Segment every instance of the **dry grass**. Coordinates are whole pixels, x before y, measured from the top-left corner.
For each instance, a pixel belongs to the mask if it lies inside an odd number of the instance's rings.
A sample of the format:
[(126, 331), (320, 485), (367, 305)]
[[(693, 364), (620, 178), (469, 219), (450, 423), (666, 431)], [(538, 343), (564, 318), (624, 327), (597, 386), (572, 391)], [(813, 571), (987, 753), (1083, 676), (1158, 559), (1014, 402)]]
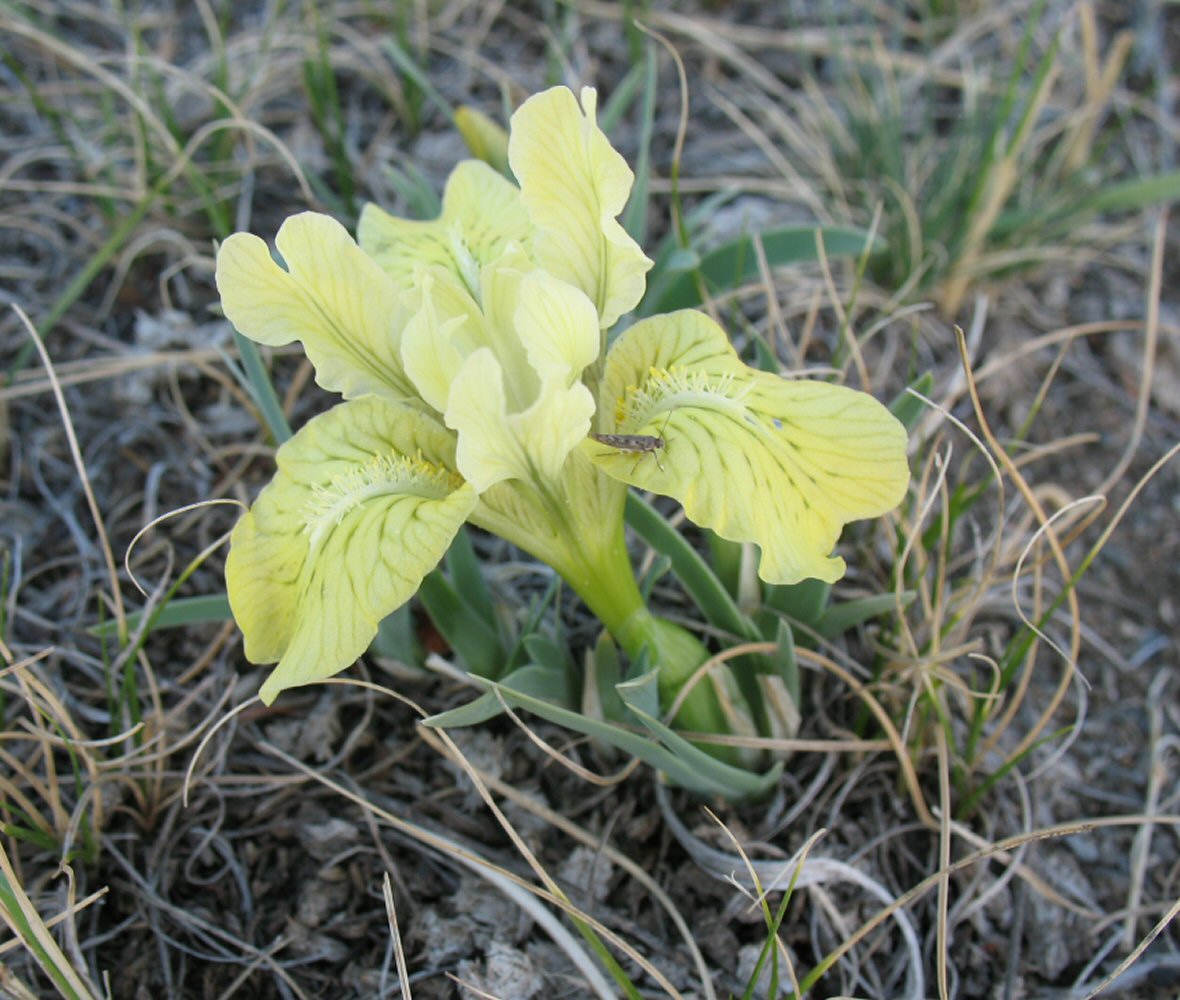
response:
[[(159, 601), (182, 576), (182, 596), (222, 590), (218, 544), (236, 514), (225, 505), (200, 507), (156, 524), (119, 563), (142, 527), (197, 500), (248, 499), (269, 474), (271, 453), (255, 403), (234, 376), (230, 333), (213, 308), (212, 241), (237, 228), (272, 233), (283, 216), (311, 206), (350, 220), (364, 198), (404, 211), (463, 151), (405, 57), (446, 102), (471, 101), (490, 111), (558, 79), (613, 87), (629, 66), (620, 3), (523, 4), (277, 5), (269, 13), (201, 2), (132, 9), (43, 0), (0, 5), (6, 98), (0, 105), (0, 278), (13, 308), (0, 315), (0, 354), (15, 366), (0, 394), (5, 471), (0, 532), (0, 898), (13, 934), (0, 939), (0, 995), (99, 997), (349, 997), (482, 995), (616, 995), (597, 943), (647, 995), (743, 996), (761, 956), (777, 955), (778, 988), (817, 995), (1094, 996), (1109, 982), (1123, 997), (1175, 993), (1180, 804), (1176, 786), (1180, 530), (1177, 526), (1180, 354), (1166, 215), (1103, 229), (1100, 267), (1057, 254), (1039, 277), (969, 290), (963, 342), (936, 310), (832, 266), (770, 276), (715, 307), (732, 331), (762, 335), (789, 367), (834, 367), (886, 397), (929, 370), (936, 389), (913, 438), (913, 496), (896, 516), (864, 531), (844, 593), (916, 592), (871, 629), (799, 651), (807, 708), (781, 785), (769, 802), (722, 811), (722, 827), (650, 775), (544, 724), (528, 734), (508, 721), (448, 736), (418, 727), (418, 718), (469, 698), (460, 680), (371, 659), (366, 683), (330, 684), (261, 708), (233, 626), (214, 622), (146, 635), (128, 614)], [(835, 102), (834, 81), (815, 78), (794, 89), (807, 60), (833, 55), (830, 27), (788, 25), (766, 5), (659, 8), (649, 18), (687, 60), (692, 109), (681, 186), (692, 205), (722, 190), (732, 199), (708, 215), (717, 233), (844, 211), (829, 194), (846, 184), (814, 115)], [(1023, 4), (978, 5), (933, 58), (873, 43), (897, 23), (843, 36), (844, 54), (960, 87), (946, 54), (993, 57), (982, 29)], [(1143, 110), (1148, 78), (1106, 87), (1087, 60), (1063, 66), (1057, 89)], [(1166, 113), (1121, 123), (1118, 160), (1163, 158), (1177, 131)], [(297, 425), (322, 406), (303, 363), (282, 354), (271, 360), (287, 418)], [(680, 100), (666, 65), (657, 107), (654, 192), (664, 193)], [(535, 567), (505, 561), (488, 569), (508, 614), (522, 613), (538, 586)], [(1097, 52), (1117, 43), (1119, 25), (1096, 19)], [(631, 158), (637, 130), (625, 119), (614, 136)], [(559, 608), (578, 634), (593, 634), (576, 607)], [(103, 620), (117, 625), (105, 641), (88, 630)], [(1070, 128), (1106, 129), (1083, 115)]]

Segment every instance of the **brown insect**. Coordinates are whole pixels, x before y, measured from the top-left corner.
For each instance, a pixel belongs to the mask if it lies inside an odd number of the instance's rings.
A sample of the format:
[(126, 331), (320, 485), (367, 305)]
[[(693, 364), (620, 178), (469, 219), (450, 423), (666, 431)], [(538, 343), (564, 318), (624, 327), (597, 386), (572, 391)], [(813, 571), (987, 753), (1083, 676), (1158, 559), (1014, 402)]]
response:
[(602, 434), (592, 432), (590, 436), (595, 440), (604, 445), (622, 451), (635, 453), (640, 455), (651, 454), (655, 457), (656, 463), (660, 470), (665, 471), (659, 460), (658, 452), (665, 447), (666, 441), (662, 435), (655, 435), (633, 434)]

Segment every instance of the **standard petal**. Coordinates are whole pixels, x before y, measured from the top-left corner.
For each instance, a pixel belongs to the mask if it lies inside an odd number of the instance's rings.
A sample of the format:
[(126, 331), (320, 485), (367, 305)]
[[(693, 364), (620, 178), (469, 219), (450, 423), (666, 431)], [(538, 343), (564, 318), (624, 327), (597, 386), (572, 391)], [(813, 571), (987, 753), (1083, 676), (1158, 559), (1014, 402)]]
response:
[(514, 319), (515, 332), (524, 346), (530, 365), (542, 380), (552, 377), (571, 381), (580, 377), (583, 370), (597, 358), (600, 347), (600, 338), (596, 310), (583, 291), (538, 269), (527, 274), (521, 279), (518, 303)]
[(601, 409), (617, 417), (606, 433), (643, 436), (610, 444), (590, 439), (584, 449), (599, 467), (615, 478), (678, 499), (690, 519), (730, 540), (758, 542), (763, 552), (758, 574), (768, 582), (791, 583), (810, 577), (832, 582), (844, 574), (844, 561), (830, 555), (845, 522), (884, 514), (902, 501), (909, 479), (904, 428), (880, 403), (865, 393), (816, 381), (791, 381), (749, 368), (740, 361), (721, 328), (702, 312), (684, 311), (641, 321), (622, 335), (608, 356)]
[(363, 208), (357, 232), (360, 245), (376, 261), (401, 289), (407, 290), (414, 286), (415, 270), (423, 265), (437, 265), (459, 276), (477, 300), (480, 267), (498, 258), (510, 244), (528, 245), (534, 230), (521, 202), (519, 189), (487, 164), (476, 159), (459, 163), (450, 175), (444, 193), (442, 211), (438, 219), (426, 221), (400, 219), (369, 203)]
[(453, 471), (454, 436), (418, 410), (372, 396), (341, 404), (309, 422), (277, 452), (278, 472), (234, 530), (225, 570), (231, 607), (244, 634), (246, 656), (255, 663), (279, 662), (259, 692), (268, 704), (281, 690), (322, 680), (347, 667), (368, 648), (382, 619), (415, 594), (424, 576), (435, 566), (478, 501), (475, 491)]
[(233, 234), (219, 247), (215, 279), (226, 315), (243, 335), (262, 344), (277, 346), (300, 340), (316, 370), (317, 384), (351, 398), (373, 393), (400, 400), (415, 395), (400, 362), (399, 337), (406, 316), (396, 287), (335, 220), (309, 211), (286, 219), (275, 240), (287, 269), (276, 264), (263, 240), (246, 233)]
[(579, 382), (567, 387), (564, 380), (552, 378), (542, 383), (538, 398), (523, 412), (508, 414), (501, 367), (491, 349), (482, 349), (469, 356), (453, 382), (445, 423), (458, 432), (456, 463), (463, 476), (481, 493), (496, 483), (512, 479), (551, 483), (558, 478), (566, 458), (588, 433), (595, 406), (590, 391)]
[(478, 316), (466, 310), (440, 317), (433, 292), (435, 282), (429, 275), (424, 278), (422, 306), (408, 323), (402, 339), (402, 357), (407, 373), (424, 400), (440, 414), (446, 412), (452, 382), (463, 361), (464, 353), (456, 343), (463, 328), (478, 322)]
[(652, 263), (616, 220), (627, 202), (634, 175), (596, 123), (596, 94), (592, 88), (583, 88), (581, 110), (570, 89), (558, 86), (528, 99), (512, 117), (509, 145), (509, 162), (521, 186), (521, 196), (530, 218), (539, 231), (532, 247), (539, 266), (581, 289), (595, 305), (602, 328), (608, 328), (638, 303), (645, 289), (645, 275)]

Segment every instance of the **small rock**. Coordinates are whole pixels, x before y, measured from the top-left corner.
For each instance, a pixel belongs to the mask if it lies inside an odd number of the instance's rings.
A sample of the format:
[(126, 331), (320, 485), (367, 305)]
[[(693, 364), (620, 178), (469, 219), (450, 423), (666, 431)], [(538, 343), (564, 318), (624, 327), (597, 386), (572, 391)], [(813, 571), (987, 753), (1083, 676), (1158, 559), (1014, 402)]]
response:
[(602, 901), (606, 896), (610, 886), (612, 871), (612, 865), (603, 853), (580, 845), (573, 850), (559, 870), (559, 875), (566, 883), (587, 894), (592, 901)]
[(483, 963), (464, 961), (459, 964), (458, 977), (473, 989), (460, 989), (461, 996), (475, 998), (480, 996), (475, 990), (498, 997), (509, 997), (521, 1000), (530, 1000), (541, 992), (544, 987), (544, 978), (534, 966), (528, 955), (510, 946), (493, 941)]
[(472, 952), (473, 922), (465, 917), (444, 918), (434, 909), (418, 911), (408, 937), (409, 942), (420, 949), (422, 964), (435, 968), (448, 967)]
[(329, 859), (357, 841), (359, 833), (355, 825), (341, 818), (330, 818), (321, 823), (313, 822), (300, 825), (298, 832), (300, 841), (309, 854), (317, 860), (322, 861)]
[[(301, 924), (310, 929), (317, 929), (346, 909), (350, 892), (348, 884), (341, 876), (336, 879), (321, 877), (313, 880), (306, 885), (300, 895), (295, 917)], [(329, 870), (339, 872), (339, 869)]]

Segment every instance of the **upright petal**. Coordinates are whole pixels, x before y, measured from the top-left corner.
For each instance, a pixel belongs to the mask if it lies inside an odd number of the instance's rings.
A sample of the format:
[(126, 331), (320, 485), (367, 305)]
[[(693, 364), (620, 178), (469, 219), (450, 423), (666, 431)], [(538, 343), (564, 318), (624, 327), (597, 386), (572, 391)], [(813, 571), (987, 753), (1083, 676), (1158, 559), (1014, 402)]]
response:
[(278, 347), (299, 339), (316, 369), (316, 383), (349, 399), (371, 393), (394, 399), (412, 398), (415, 394), (402, 368), (399, 352), (400, 329), (407, 317), (394, 284), (358, 246), (339, 223), (327, 216), (308, 212), (286, 219), (275, 240), (287, 270), (276, 264), (263, 240), (246, 233), (233, 234), (222, 244), (217, 255), (216, 282), (227, 317), (244, 336), (263, 344)]
[(652, 263), (617, 221), (630, 193), (634, 175), (623, 158), (612, 146), (596, 123), (596, 91), (583, 88), (581, 110), (570, 89), (558, 86), (528, 99), (512, 117), (509, 145), (509, 162), (521, 186), (521, 198), (538, 233), (533, 244), (535, 258), (542, 268), (581, 289), (595, 305), (602, 329), (608, 328), (638, 303), (645, 289), (645, 275)]
[(763, 552), (758, 574), (768, 582), (791, 583), (810, 577), (832, 582), (844, 574), (844, 562), (830, 555), (845, 522), (884, 514), (902, 501), (909, 479), (904, 428), (879, 402), (864, 393), (818, 381), (791, 381), (749, 368), (740, 361), (721, 328), (703, 313), (688, 310), (644, 320), (623, 333), (608, 356), (601, 409), (616, 416), (607, 432), (644, 437), (611, 443), (589, 440), (584, 450), (601, 469), (619, 480), (678, 499), (690, 519), (730, 540), (758, 542)]
[(536, 270), (525, 275), (521, 281), (519, 296), (514, 318), (515, 331), (524, 347), (530, 365), (541, 380), (551, 376), (571, 380), (579, 378), (586, 367), (595, 361), (601, 347), (596, 311), (585, 293), (541, 270)]
[(476, 492), (453, 471), (454, 438), (440, 425), (414, 408), (372, 396), (341, 404), (310, 421), (277, 452), (278, 473), (234, 529), (226, 572), (231, 608), (244, 634), (246, 656), (255, 663), (279, 662), (260, 692), (267, 704), (283, 689), (311, 683), (339, 672), (361, 655), (375, 636), (381, 620), (416, 593), (423, 577), (434, 567), (477, 502)]
[(424, 275), (421, 293), (422, 305), (407, 325), (402, 340), (402, 356), (407, 374), (425, 401), (440, 415), (446, 411), (452, 382), (470, 348), (463, 350), (461, 334), (483, 323), (475, 306), (446, 309), (452, 303), (444, 298), (442, 316), (434, 292), (437, 283), (433, 275)]
[(480, 268), (498, 258), (510, 244), (528, 245), (534, 231), (521, 202), (519, 189), (485, 162), (472, 160), (460, 162), (451, 173), (444, 192), (442, 212), (437, 220), (421, 221), (396, 218), (373, 204), (364, 206), (357, 230), (360, 246), (369, 253), (402, 290), (413, 287), (416, 268), (424, 264), (439, 266), (459, 276), (477, 300)]
[(588, 433), (594, 409), (592, 394), (580, 381), (568, 386), (562, 378), (550, 378), (542, 382), (539, 396), (525, 411), (509, 414), (500, 366), (491, 349), (481, 349), (468, 357), (452, 385), (445, 423), (459, 433), (456, 462), (462, 474), (480, 493), (499, 482), (512, 479), (541, 484), (555, 482), (568, 455)]

